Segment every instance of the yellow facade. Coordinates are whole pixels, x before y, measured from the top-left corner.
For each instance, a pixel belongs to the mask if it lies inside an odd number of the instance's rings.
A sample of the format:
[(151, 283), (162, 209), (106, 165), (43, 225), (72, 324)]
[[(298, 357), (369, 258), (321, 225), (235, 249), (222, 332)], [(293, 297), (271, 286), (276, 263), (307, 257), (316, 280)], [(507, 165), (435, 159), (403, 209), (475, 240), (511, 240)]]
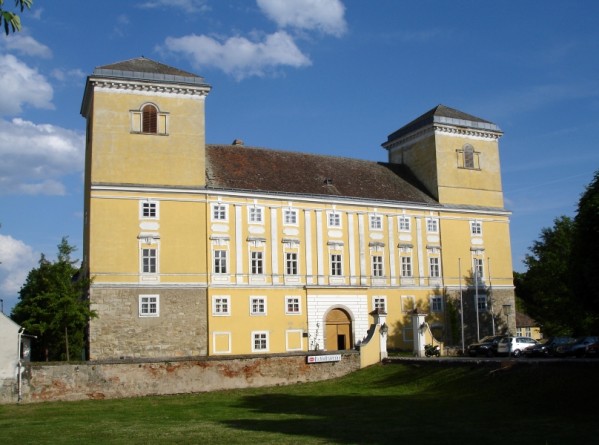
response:
[[(410, 202), (330, 195), (291, 194), (275, 190), (252, 190), (211, 186), (211, 156), (218, 156), (218, 147), (207, 148), (204, 139), (204, 100), (210, 88), (198, 76), (176, 72), (174, 80), (168, 67), (143, 59), (96, 70), (89, 79), (81, 112), (88, 121), (86, 180), (84, 265), (94, 281), (90, 290), (91, 306), (99, 315), (90, 322), (90, 358), (255, 354), (355, 348), (365, 339), (376, 309), (387, 311), (388, 347), (411, 350), (413, 344), (411, 318), (413, 310), (425, 311), (435, 339), (455, 346), (461, 325), (456, 329), (456, 311), (461, 301), (466, 317), (464, 329), (473, 337), (505, 329), (500, 307), (514, 303), (509, 238), (509, 212), (503, 208), (498, 149), (498, 131), (449, 136), (435, 131), (407, 145), (399, 139), (386, 144), (391, 162), (407, 165), (437, 201)], [(476, 148), (477, 168), (463, 169), (456, 161), (466, 143)], [(141, 74), (154, 70), (149, 81)], [(149, 103), (153, 114), (143, 111)], [(148, 116), (154, 126), (146, 128)]]

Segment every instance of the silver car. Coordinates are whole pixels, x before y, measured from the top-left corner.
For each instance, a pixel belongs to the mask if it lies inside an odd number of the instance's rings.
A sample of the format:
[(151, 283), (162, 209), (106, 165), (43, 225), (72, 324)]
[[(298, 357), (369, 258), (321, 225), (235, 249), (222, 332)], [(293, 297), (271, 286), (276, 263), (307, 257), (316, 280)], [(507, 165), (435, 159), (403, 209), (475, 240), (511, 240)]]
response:
[(497, 353), (500, 355), (512, 355), (515, 357), (519, 357), (526, 348), (537, 344), (538, 342), (532, 338), (528, 337), (519, 336), (515, 337), (506, 337), (500, 340), (497, 347)]

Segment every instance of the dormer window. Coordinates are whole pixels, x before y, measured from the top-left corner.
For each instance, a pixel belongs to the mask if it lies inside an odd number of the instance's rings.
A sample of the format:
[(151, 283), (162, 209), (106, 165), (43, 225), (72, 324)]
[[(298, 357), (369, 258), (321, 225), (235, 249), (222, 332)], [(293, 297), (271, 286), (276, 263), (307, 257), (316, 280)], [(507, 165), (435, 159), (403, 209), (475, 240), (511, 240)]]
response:
[(153, 133), (153, 134), (157, 133), (157, 110), (155, 106), (150, 104), (148, 104), (143, 107), (142, 112), (142, 132), (145, 133)]

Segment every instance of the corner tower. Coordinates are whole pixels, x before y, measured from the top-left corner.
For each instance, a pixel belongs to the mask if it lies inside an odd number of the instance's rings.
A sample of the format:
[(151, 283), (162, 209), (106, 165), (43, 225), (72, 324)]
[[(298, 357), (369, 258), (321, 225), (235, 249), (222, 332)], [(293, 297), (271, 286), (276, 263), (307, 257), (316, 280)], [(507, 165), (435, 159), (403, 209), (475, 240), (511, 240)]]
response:
[(202, 77), (142, 57), (96, 68), (87, 81), (81, 111), (82, 116), (87, 119), (87, 176), (93, 184), (109, 184), (148, 185), (183, 187), (203, 187), (205, 183), (205, 131), (204, 100), (210, 89)]
[(504, 208), (500, 168), (498, 140), (503, 134), (499, 127), (493, 123), (442, 105), (439, 105), (388, 136), (388, 140), (381, 145), (389, 151), (389, 162), (408, 166), (424, 185), (432, 196), (442, 204), (497, 208)]

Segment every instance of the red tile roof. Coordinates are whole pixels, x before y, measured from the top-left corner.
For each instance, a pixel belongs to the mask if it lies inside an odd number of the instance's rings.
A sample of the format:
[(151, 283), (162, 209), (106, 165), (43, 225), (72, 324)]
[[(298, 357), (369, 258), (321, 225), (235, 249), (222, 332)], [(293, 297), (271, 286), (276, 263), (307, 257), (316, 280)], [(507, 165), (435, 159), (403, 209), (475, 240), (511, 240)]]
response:
[(373, 200), (393, 201), (429, 205), (438, 205), (437, 201), (430, 197), (408, 168), (402, 165), (383, 163), (347, 158), (283, 151), (237, 145), (206, 145), (206, 171), (208, 188), (297, 195), (312, 195), (333, 196)]

